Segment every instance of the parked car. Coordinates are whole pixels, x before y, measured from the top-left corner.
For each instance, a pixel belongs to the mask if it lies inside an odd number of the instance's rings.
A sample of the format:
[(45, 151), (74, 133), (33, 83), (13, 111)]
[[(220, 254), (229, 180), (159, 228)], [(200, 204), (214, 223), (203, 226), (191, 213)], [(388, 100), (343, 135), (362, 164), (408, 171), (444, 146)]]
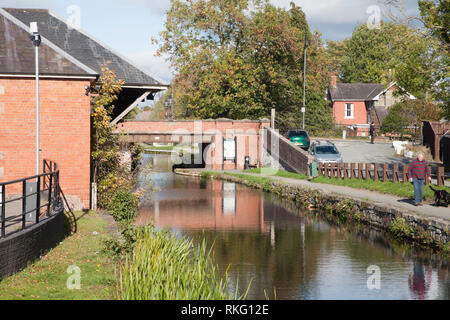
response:
[(343, 161), (342, 156), (336, 147), (332, 142), (328, 141), (318, 141), (313, 143), (310, 150), (310, 155), (314, 155), (314, 159), (316, 162), (329, 163), (342, 163)]
[(310, 146), (310, 139), (309, 135), (307, 131), (302, 129), (293, 129), (295, 130), (290, 130), (288, 134), (288, 137), (291, 142), (305, 150), (308, 150)]

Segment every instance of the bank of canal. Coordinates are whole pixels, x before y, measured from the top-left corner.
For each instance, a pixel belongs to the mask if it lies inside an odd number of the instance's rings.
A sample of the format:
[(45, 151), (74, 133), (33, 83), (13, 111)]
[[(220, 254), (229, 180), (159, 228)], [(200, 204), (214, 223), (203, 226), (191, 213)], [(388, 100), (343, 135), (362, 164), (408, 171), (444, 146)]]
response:
[[(143, 166), (151, 163), (152, 169), (148, 174), (141, 175), (140, 180), (151, 179), (155, 191), (142, 203), (137, 220), (140, 225), (152, 223), (160, 227), (168, 227), (181, 234), (192, 238), (198, 243), (204, 239), (213, 247), (214, 260), (221, 272), (227, 270), (233, 284), (238, 281), (240, 287), (245, 288), (252, 281), (248, 299), (264, 299), (267, 295), (273, 299), (275, 291), (277, 299), (450, 299), (450, 274), (447, 260), (441, 260), (430, 251), (419, 251), (391, 240), (384, 232), (362, 226), (351, 226), (335, 224), (296, 206), (294, 202), (232, 182), (174, 175), (171, 171), (170, 157), (162, 155), (144, 155)], [(369, 289), (367, 285), (371, 270), (380, 269), (380, 289)]]

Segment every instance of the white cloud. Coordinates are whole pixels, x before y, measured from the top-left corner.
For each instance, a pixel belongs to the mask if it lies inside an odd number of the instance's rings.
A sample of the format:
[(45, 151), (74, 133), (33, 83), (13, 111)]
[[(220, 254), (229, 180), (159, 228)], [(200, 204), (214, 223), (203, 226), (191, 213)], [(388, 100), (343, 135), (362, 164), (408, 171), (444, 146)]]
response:
[(170, 64), (167, 60), (167, 56), (155, 56), (155, 51), (144, 51), (139, 53), (127, 54), (126, 56), (143, 69), (153, 76), (158, 80), (160, 79), (162, 82), (167, 84), (171, 81), (174, 76), (171, 69)]

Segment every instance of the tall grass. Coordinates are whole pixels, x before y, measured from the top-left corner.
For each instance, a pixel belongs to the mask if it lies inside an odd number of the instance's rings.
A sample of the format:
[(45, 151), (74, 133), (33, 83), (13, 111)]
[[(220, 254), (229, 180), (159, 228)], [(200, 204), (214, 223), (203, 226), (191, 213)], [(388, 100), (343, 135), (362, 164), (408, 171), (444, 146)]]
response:
[(212, 252), (207, 250), (206, 241), (199, 246), (194, 246), (192, 240), (183, 237), (178, 239), (172, 232), (165, 230), (157, 230), (152, 227), (146, 227), (139, 230), (138, 240), (135, 244), (132, 255), (127, 258), (121, 269), (119, 297), (124, 300), (221, 300), (245, 298), (246, 294), (239, 296), (237, 291), (229, 292), (229, 279), (227, 275), (219, 276), (210, 256)]

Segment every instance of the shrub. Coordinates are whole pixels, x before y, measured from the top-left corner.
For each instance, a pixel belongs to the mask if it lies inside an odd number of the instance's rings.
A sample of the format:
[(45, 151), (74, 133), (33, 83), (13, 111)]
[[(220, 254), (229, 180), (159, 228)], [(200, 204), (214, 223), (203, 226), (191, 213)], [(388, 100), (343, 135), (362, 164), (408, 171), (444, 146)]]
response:
[(127, 190), (121, 189), (114, 193), (111, 199), (109, 209), (115, 220), (120, 223), (123, 222), (132, 221), (137, 213), (139, 202), (138, 196), (134, 194)]
[(413, 227), (407, 225), (405, 219), (401, 217), (397, 217), (391, 222), (390, 229), (390, 230), (395, 238), (410, 238), (414, 235), (414, 231)]

